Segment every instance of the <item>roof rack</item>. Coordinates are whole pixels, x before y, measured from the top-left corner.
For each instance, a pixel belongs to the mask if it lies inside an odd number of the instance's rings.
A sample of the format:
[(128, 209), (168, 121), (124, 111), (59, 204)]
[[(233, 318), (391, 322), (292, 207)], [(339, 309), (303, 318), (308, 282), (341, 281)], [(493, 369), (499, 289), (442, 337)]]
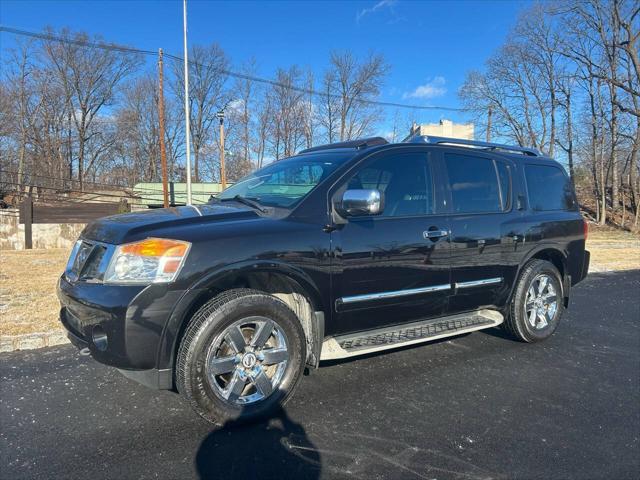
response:
[(458, 145), (491, 150), (500, 150), (502, 151), (518, 153), (530, 156), (542, 156), (540, 152), (533, 148), (501, 144), (479, 141), (463, 139), (443, 137), (433, 136), (419, 135), (408, 138), (405, 142), (408, 143), (420, 143), (437, 144)]
[(317, 146), (300, 151), (299, 154), (301, 154), (323, 150), (343, 148), (347, 148), (362, 149), (380, 145), (388, 144), (389, 142), (382, 137), (369, 137), (371, 138), (366, 138)]

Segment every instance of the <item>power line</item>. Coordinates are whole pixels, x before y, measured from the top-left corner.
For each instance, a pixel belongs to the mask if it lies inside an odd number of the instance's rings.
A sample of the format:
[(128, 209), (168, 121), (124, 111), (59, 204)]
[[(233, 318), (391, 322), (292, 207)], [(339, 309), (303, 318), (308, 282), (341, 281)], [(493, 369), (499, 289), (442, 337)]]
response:
[[(2, 31), (16, 35), (73, 44), (82, 46), (129, 53), (136, 53), (153, 56), (157, 56), (158, 52), (113, 44), (99, 43), (81, 40), (65, 38), (60, 36), (47, 33), (40, 33), (28, 31), (0, 25), (0, 33)], [(229, 70), (220, 69), (220, 73), (233, 78), (248, 80), (255, 82), (295, 91), (301, 93), (327, 98), (340, 99), (342, 96), (335, 94), (330, 94), (311, 89), (284, 84), (271, 79), (241, 73)], [(416, 105), (382, 101), (367, 99), (357, 99), (356, 102), (373, 106), (388, 107), (417, 110), (466, 111), (462, 108), (442, 106), (434, 106)], [(165, 56), (174, 60), (183, 62), (185, 58), (164, 52)], [(193, 61), (189, 61), (188, 64), (204, 67), (210, 67), (210, 65), (200, 63)]]
[(2, 25), (0, 25), (0, 31), (4, 31), (15, 35), (24, 36), (46, 40), (54, 41), (86, 47), (96, 48), (127, 53), (139, 53), (147, 55), (156, 55), (158, 52), (119, 45), (114, 43), (99, 43), (70, 38), (65, 38), (54, 34), (34, 32), (18, 29)]

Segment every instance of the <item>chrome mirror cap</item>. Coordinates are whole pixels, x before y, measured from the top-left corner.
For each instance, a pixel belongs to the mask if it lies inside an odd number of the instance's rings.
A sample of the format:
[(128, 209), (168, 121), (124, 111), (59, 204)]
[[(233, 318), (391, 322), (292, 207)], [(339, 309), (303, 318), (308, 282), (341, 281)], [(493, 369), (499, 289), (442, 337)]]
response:
[(348, 216), (354, 216), (377, 215), (382, 212), (382, 196), (379, 190), (373, 189), (352, 189), (345, 191), (342, 197), (341, 207), (342, 213)]

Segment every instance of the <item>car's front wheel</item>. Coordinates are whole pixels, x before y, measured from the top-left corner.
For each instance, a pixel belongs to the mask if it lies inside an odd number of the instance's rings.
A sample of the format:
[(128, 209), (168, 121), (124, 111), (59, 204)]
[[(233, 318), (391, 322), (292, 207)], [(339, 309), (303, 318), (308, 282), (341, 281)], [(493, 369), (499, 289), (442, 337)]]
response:
[(306, 355), (306, 343), (301, 324), (292, 310), (278, 298), (258, 291), (247, 289), (235, 289), (223, 293), (210, 300), (197, 311), (186, 330), (178, 352), (176, 376), (178, 390), (189, 400), (197, 413), (210, 422), (220, 424), (230, 420), (253, 420), (267, 415), (288, 399), (296, 386), (303, 372)]

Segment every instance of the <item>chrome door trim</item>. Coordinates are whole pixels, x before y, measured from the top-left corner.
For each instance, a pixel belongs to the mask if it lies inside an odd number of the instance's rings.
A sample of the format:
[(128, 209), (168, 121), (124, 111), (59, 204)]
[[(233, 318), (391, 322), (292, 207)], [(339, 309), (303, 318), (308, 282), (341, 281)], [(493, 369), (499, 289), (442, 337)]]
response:
[(450, 290), (451, 288), (450, 284), (443, 285), (438, 285), (426, 287), (402, 290), (382, 292), (370, 294), (366, 294), (343, 297), (338, 299), (338, 303), (345, 304), (367, 301), (392, 298), (407, 296), (416, 294)]
[(502, 277), (497, 277), (493, 278), (486, 279), (473, 281), (461, 282), (455, 282), (455, 288), (458, 289), (470, 288), (480, 286), (502, 283), (503, 279)]

